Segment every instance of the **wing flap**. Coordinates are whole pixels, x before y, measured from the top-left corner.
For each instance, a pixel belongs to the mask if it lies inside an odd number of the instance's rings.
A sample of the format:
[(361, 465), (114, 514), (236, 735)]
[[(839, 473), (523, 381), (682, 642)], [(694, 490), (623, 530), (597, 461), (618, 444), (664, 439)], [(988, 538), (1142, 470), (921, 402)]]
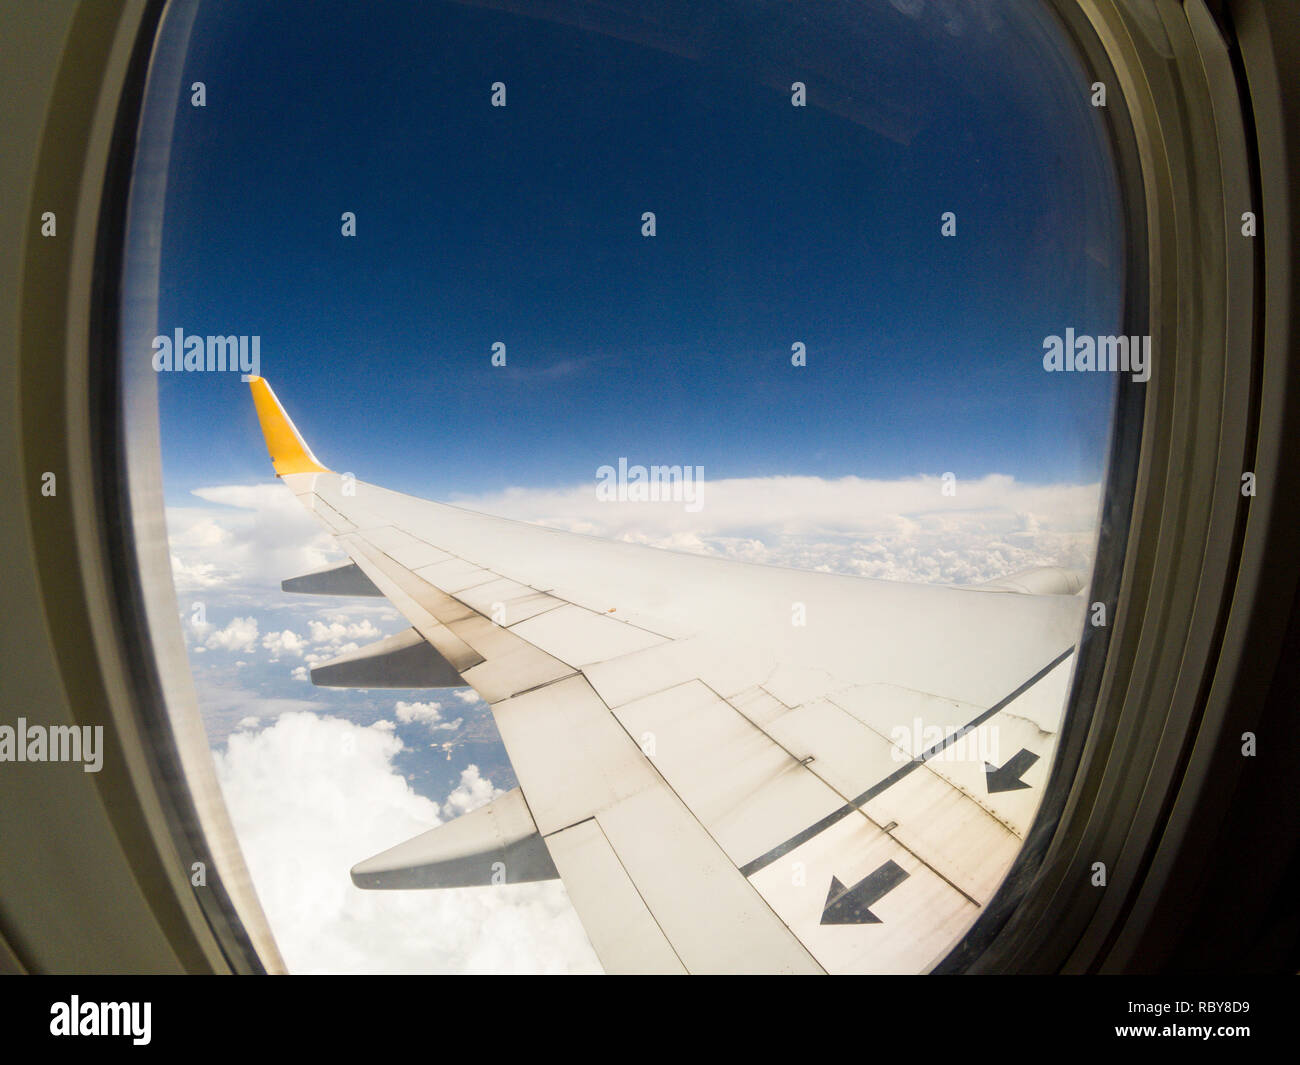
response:
[(658, 780), (655, 784), (601, 811), (595, 819), (682, 963), (692, 973), (749, 973), (814, 974), (824, 971), (787, 926), (769, 906), (677, 796)]
[(494, 717), (525, 794), (529, 795), (534, 818), (544, 836), (594, 816), (600, 811), (656, 783), (657, 776), (638, 748), (583, 677), (576, 675), (493, 705)]
[(776, 844), (843, 805), (844, 800), (732, 707), (697, 679), (621, 707), (614, 713), (629, 734), (640, 742), (655, 767), (739, 868)]
[(603, 967), (608, 973), (683, 974), (687, 971), (594, 818), (550, 835), (545, 841)]
[[(750, 877), (750, 881), (777, 914), (830, 973), (918, 973), (929, 969), (946, 955), (977, 915), (979, 908), (865, 816), (845, 816)], [(842, 897), (845, 891), (854, 893), (852, 909), (827, 913), (833, 892)], [(893, 866), (907, 875), (901, 879), (891, 876)]]

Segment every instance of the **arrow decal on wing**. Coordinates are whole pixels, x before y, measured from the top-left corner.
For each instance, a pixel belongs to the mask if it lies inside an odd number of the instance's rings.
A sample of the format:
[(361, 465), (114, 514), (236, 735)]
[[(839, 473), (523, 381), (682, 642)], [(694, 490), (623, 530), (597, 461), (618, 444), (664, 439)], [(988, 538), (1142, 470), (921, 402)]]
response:
[(986, 762), (986, 777), (987, 789), (990, 794), (1027, 788), (1031, 786), (1019, 779), (1038, 759), (1038, 755), (1023, 748), (1000, 768)]
[(881, 923), (880, 919), (870, 911), (870, 907), (910, 875), (891, 859), (850, 888), (846, 888), (836, 877), (832, 879), (820, 923), (824, 925), (835, 925)]

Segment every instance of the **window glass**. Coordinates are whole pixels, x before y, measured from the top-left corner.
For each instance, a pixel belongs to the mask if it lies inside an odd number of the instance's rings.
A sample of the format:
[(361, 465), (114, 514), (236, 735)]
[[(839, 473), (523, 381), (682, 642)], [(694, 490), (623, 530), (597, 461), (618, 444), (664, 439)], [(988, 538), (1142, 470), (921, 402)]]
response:
[[(166, 175), (156, 345), (126, 357), (157, 360), (163, 467), (178, 609), (222, 786), (255, 884), (289, 967), (296, 971), (600, 971), (600, 963), (560, 881), (431, 892), (362, 892), (348, 880), (351, 865), (483, 804), (519, 783), (488, 706), (471, 687), (409, 691), (313, 687), (311, 668), (409, 626), (383, 598), (292, 596), (279, 582), (346, 557), (272, 473), (247, 384), (205, 361), (218, 336), (268, 380), (323, 464), (400, 493), (593, 536), (760, 565), (919, 585), (976, 586), (1036, 569), (1001, 593), (1062, 592), (1081, 631), (1094, 546), (1118, 371), (1095, 369), (1121, 328), (1125, 251), (1120, 195), (1097, 91), (1057, 26), (1037, 6), (907, 0), (856, 5), (319, 3), (200, 3), (192, 28)], [(961, 710), (851, 719), (912, 756), (945, 744), (923, 773), (978, 805), (1029, 792), (998, 820), (1000, 858), (973, 879), (945, 932), (898, 966), (927, 969), (971, 922), (1023, 837), (1050, 766), (1072, 659), (1064, 658), (1029, 710), (1046, 741), (1031, 752), (1012, 729), (994, 749)], [(915, 791), (865, 811), (924, 865), (941, 842), (908, 828), (928, 794)], [(692, 472), (661, 499), (637, 500), (636, 468)], [(1142, 342), (1122, 337), (1130, 374), (1140, 379)], [(185, 367), (188, 337), (202, 337), (204, 366)], [(933, 691), (953, 664), (935, 652)]]

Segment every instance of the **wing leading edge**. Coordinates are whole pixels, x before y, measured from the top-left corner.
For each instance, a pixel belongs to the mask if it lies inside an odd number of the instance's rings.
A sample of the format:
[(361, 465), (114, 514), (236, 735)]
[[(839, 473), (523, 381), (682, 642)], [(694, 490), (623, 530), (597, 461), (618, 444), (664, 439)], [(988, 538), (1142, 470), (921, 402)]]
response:
[(1027, 834), (1054, 752), (1085, 604), (1078, 595), (1029, 595), (1035, 581), (1010, 579), (988, 590), (913, 585), (761, 566), (588, 537), (422, 500), (342, 477), (317, 461), (264, 380), (250, 382), (275, 471), (352, 560), (338, 572), (306, 575), (304, 589), (384, 595), (412, 625), (408, 632), (318, 669), (318, 684), (380, 679), (472, 686), (490, 706), (520, 785), (494, 803), (356, 866), (352, 876), (365, 887), (459, 886), (561, 877), (605, 968), (621, 972), (921, 972), (940, 961), (996, 890)]

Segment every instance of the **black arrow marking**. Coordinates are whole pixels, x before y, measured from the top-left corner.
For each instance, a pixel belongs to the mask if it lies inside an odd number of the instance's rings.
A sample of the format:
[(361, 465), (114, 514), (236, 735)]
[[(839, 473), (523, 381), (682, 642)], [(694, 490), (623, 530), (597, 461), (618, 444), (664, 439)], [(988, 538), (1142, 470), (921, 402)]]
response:
[(882, 923), (868, 908), (910, 875), (890, 859), (851, 888), (847, 888), (833, 875), (820, 923), (824, 925), (834, 925)]
[(1000, 768), (986, 762), (986, 780), (988, 792), (993, 793), (1024, 789), (1031, 786), (1018, 779), (1039, 759), (1038, 755), (1023, 748)]

